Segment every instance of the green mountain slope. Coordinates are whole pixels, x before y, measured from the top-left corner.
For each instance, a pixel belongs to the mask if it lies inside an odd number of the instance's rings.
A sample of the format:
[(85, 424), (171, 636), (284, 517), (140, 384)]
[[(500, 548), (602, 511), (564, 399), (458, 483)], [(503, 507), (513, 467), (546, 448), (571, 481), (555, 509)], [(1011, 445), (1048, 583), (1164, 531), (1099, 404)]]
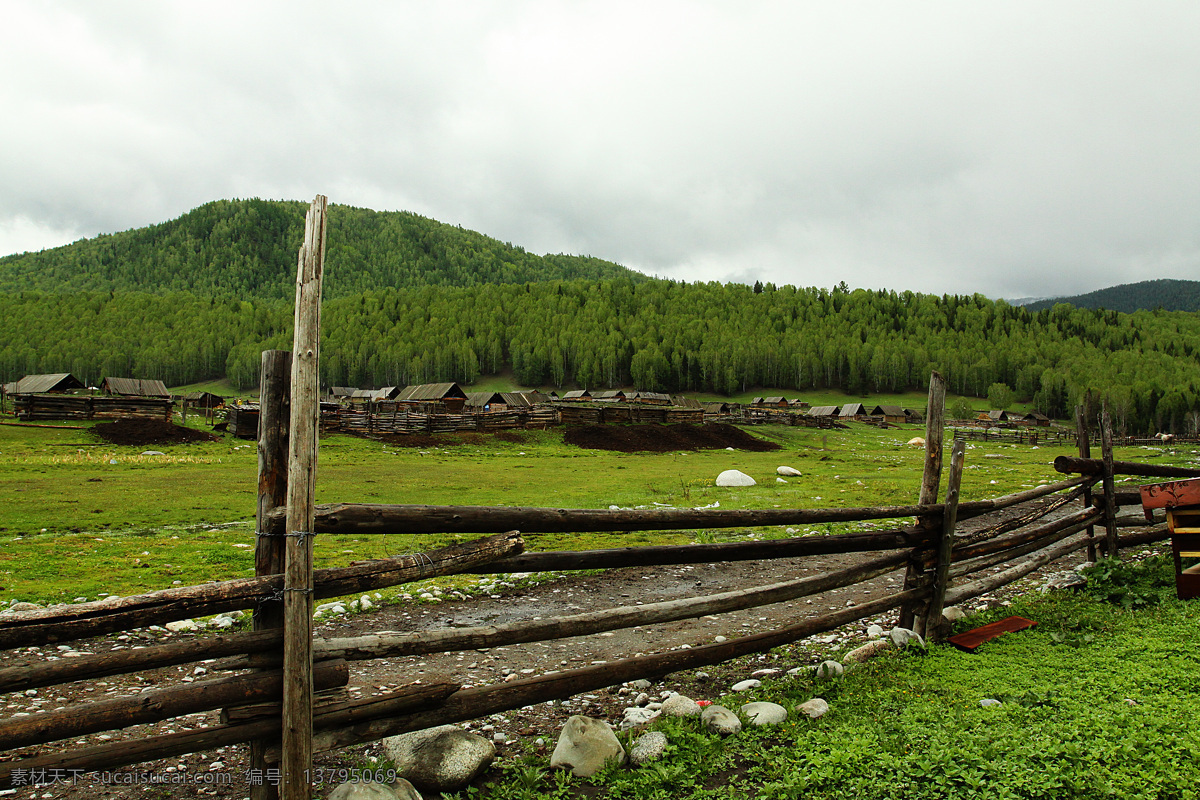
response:
[[(80, 241), (54, 249), (0, 258), (0, 292), (29, 291), (188, 292), (204, 296), (290, 299), (294, 289), (297, 254), (302, 241), (304, 216), (308, 205), (297, 201), (215, 200), (176, 219), (160, 224)], [(621, 277), (646, 278), (617, 264), (585, 256), (554, 255), (540, 256), (484, 235), (406, 212), (382, 212), (334, 204), (329, 213), (326, 298), (391, 287), (452, 286)]]
[(1141, 310), (1187, 311), (1192, 312), (1200, 311), (1200, 281), (1160, 279), (1116, 286), (1076, 296), (1050, 298), (1022, 305), (1031, 311), (1038, 311), (1051, 308), (1058, 303), (1065, 303), (1082, 309), (1103, 309), (1131, 313)]

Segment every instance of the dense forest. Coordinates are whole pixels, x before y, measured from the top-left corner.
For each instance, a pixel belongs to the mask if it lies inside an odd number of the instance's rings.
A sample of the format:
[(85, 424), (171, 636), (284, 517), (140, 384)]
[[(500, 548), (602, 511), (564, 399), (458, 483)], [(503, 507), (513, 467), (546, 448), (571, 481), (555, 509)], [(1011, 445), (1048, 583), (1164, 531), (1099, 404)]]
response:
[[(139, 291), (155, 293), (188, 292), (214, 297), (289, 299), (293, 296), (297, 259), (308, 204), (290, 201), (222, 200), (208, 203), (170, 222), (76, 242), (62, 247), (0, 258), (0, 292)], [(517, 246), (407, 212), (381, 212), (333, 204), (328, 214), (327, 249), (328, 274), (323, 293), (328, 298), (397, 286), (464, 286), (563, 279), (628, 277), (637, 280), (646, 277), (616, 264), (587, 256), (534, 255)]]
[[(979, 296), (940, 296), (879, 291), (686, 283), (622, 278), (457, 287), (428, 286), (370, 291), (327, 300), (323, 313), (322, 380), (325, 385), (383, 386), (454, 380), (466, 382), (510, 368), (521, 386), (634, 386), (647, 390), (733, 392), (763, 385), (795, 390), (833, 387), (857, 395), (925, 388), (931, 368), (944, 372), (952, 392), (984, 397), (999, 383), (1052, 416), (1063, 417), (1087, 392), (1108, 403), (1121, 429), (1188, 431), (1200, 415), (1200, 316), (1177, 312), (1139, 312), (1132, 315), (1059, 306), (1036, 313)], [(69, 371), (93, 382), (106, 375), (161, 378), (171, 386), (225, 375), (245, 388), (256, 383), (261, 349), (290, 347), (292, 307), (284, 300), (202, 297), (192, 294), (81, 292), (53, 295), (27, 292), (0, 295), (0, 377), (10, 381), (27, 373)]]
[(1058, 304), (1068, 304), (1078, 308), (1101, 309), (1131, 313), (1141, 310), (1187, 311), (1192, 312), (1200, 311), (1200, 281), (1186, 280), (1160, 279), (1128, 284), (1124, 284), (1070, 297), (1061, 297), (1020, 304), (1032, 311), (1048, 309)]
[[(324, 385), (382, 386), (456, 380), (463, 382), (510, 370), (520, 385), (734, 393), (761, 386), (797, 391), (828, 387), (857, 395), (925, 388), (931, 368), (941, 370), (955, 394), (1026, 399), (1051, 416), (1062, 417), (1088, 393), (1108, 404), (1122, 430), (1194, 430), (1200, 418), (1200, 316), (1185, 312), (1089, 310), (1062, 304), (1036, 311), (978, 296), (936, 296), (904, 292), (657, 281), (607, 261), (577, 256), (539, 256), (471, 231), (410, 214), (332, 206), (329, 231), (321, 371)], [(261, 349), (290, 347), (294, 277), (305, 204), (238, 199), (209, 203), (171, 222), (0, 260), (0, 380), (9, 381), (31, 373), (70, 371), (93, 383), (107, 376), (158, 378), (175, 386), (225, 376), (243, 388), (256, 384)]]

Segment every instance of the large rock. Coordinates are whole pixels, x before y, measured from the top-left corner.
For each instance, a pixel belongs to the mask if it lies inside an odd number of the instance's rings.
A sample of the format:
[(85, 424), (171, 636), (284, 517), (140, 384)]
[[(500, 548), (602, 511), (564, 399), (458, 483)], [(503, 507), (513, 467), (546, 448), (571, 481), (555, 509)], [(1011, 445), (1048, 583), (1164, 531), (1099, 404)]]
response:
[(826, 660), (816, 667), (815, 672), (815, 677), (819, 680), (832, 680), (841, 677), (844, 673), (844, 668), (842, 664), (836, 661), (830, 660)]
[(786, 721), (788, 714), (786, 708), (775, 703), (767, 702), (752, 702), (742, 706), (740, 712), (751, 724), (757, 726), (776, 725)]
[(551, 768), (567, 768), (577, 777), (588, 777), (603, 769), (609, 762), (626, 763), (626, 753), (609, 724), (602, 720), (576, 715), (569, 718), (564, 726), (550, 761)]
[(397, 770), (397, 774), (427, 792), (454, 792), (464, 787), (493, 761), (495, 754), (495, 744), (481, 736), (469, 733), (453, 725), (445, 725), (388, 738), (382, 742), (385, 751)]
[(756, 485), (756, 481), (750, 476), (737, 470), (727, 470), (720, 473), (716, 478), (715, 485), (719, 487), (746, 487)]
[(668, 742), (666, 735), (656, 731), (644, 734), (635, 741), (629, 755), (632, 765), (639, 766), (662, 757), (665, 752)]
[(675, 694), (663, 702), (661, 712), (663, 716), (685, 717), (686, 716), (696, 716), (700, 715), (702, 710), (698, 703), (688, 697), (681, 694)]
[(818, 697), (809, 700), (796, 706), (796, 711), (813, 719), (819, 718), (829, 711), (829, 707), (827, 701), (822, 698)]
[(792, 467), (786, 465), (777, 467), (776, 474), (786, 477), (801, 477), (801, 472)]
[(701, 716), (701, 724), (706, 731), (723, 736), (733, 735), (741, 731), (742, 723), (736, 714), (724, 706), (718, 705), (711, 705), (703, 709)]
[(843, 660), (843, 664), (859, 663), (863, 663), (890, 648), (892, 644), (890, 639), (875, 639), (847, 653)]
[(329, 794), (328, 800), (422, 800), (421, 794), (416, 790), (410, 782), (401, 778), (391, 784), (368, 782), (350, 782), (341, 784)]
[(893, 645), (902, 649), (911, 645), (920, 647), (925, 645), (922, 637), (910, 629), (899, 627), (890, 630), (888, 635)]

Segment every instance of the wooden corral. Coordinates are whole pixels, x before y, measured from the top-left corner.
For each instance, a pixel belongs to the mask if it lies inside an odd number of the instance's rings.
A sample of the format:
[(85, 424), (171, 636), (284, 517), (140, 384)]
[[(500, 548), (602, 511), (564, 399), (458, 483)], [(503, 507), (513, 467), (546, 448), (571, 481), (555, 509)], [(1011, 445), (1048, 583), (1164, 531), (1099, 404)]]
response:
[(146, 418), (170, 420), (174, 403), (168, 398), (84, 396), (41, 394), (13, 395), (14, 412), (18, 419), (25, 421), (52, 420), (84, 420), (136, 418)]

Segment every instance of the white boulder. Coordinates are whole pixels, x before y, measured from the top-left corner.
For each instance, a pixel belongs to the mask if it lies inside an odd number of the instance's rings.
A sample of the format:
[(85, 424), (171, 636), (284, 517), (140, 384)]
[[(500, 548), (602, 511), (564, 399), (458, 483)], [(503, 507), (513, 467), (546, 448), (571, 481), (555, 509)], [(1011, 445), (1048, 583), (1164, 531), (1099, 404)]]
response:
[(737, 470), (727, 470), (720, 473), (716, 478), (715, 485), (721, 487), (744, 487), (756, 485), (756, 481), (750, 476)]

